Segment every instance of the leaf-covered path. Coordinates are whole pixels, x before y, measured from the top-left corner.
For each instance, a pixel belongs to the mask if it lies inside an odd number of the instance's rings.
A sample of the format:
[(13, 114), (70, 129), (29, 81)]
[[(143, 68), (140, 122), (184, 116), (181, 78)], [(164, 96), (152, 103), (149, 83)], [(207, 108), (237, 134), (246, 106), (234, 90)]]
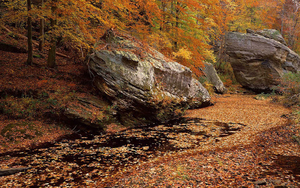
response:
[[(265, 131), (269, 129), (274, 127), (278, 127), (287, 123), (287, 119), (285, 117), (292, 112), (288, 109), (280, 105), (272, 103), (268, 100), (256, 100), (254, 95), (226, 95), (215, 99), (217, 103), (212, 107), (195, 110), (188, 111), (187, 117), (195, 117), (214, 120), (222, 122), (231, 122), (238, 123), (246, 125), (244, 129), (240, 132), (231, 137), (227, 137), (214, 147), (221, 147), (219, 148), (230, 147), (235, 146), (241, 144), (245, 145), (250, 144), (256, 140), (256, 135), (260, 132)], [(211, 145), (208, 147), (211, 149)]]
[(182, 151), (147, 161), (128, 170), (117, 179), (113, 178), (111, 184), (105, 185), (120, 187), (243, 187), (255, 187), (259, 186), (270, 187), (300, 187), (300, 145), (293, 138), (294, 134), (299, 134), (299, 125), (292, 125), (286, 117), (290, 110), (267, 100), (255, 100), (253, 95), (228, 95), (216, 98), (216, 104), (210, 107), (196, 110), (190, 110), (185, 117), (194, 118), (209, 119), (213, 121), (230, 124), (237, 123), (245, 126), (240, 131), (226, 137), (221, 137), (205, 142), (200, 146), (195, 149)]
[(265, 186), (269, 187), (280, 186), (300, 186), (300, 146), (292, 137), (299, 133), (299, 125), (292, 125), (288, 118), (289, 110), (279, 105), (273, 104), (266, 100), (255, 100), (253, 95), (223, 95), (215, 98), (216, 104), (212, 107), (187, 111), (186, 118), (163, 125), (155, 125), (148, 127), (140, 127), (97, 135), (87, 135), (83, 136), (77, 135), (71, 138), (62, 140), (31, 150), (25, 150), (0, 154), (0, 168), (27, 166), (33, 167), (24, 172), (20, 172), (11, 176), (0, 177), (1, 186), (6, 187), (122, 187), (245, 187)]

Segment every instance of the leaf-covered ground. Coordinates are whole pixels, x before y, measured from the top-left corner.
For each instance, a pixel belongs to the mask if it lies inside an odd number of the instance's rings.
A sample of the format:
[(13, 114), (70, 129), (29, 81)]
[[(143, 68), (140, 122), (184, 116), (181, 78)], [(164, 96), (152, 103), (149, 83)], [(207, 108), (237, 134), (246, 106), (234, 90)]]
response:
[(120, 187), (225, 187), (255, 187), (259, 186), (268, 187), (300, 187), (300, 143), (295, 140), (295, 136), (299, 134), (299, 125), (293, 125), (286, 117), (289, 110), (282, 107), (263, 100), (254, 100), (252, 96), (231, 95), (218, 98), (215, 106), (203, 109), (189, 111), (187, 117), (207, 118), (221, 122), (237, 122), (246, 126), (235, 134), (226, 137), (218, 138), (216, 142), (207, 142), (195, 149), (156, 158), (133, 167), (120, 174), (117, 180), (112, 180), (113, 183), (105, 185)]
[(262, 186), (267, 187), (283, 186), (288, 187), (300, 187), (300, 146), (296, 139), (299, 134), (299, 125), (292, 124), (288, 117), (290, 110), (266, 100), (255, 100), (253, 95), (223, 95), (215, 99), (216, 105), (201, 109), (188, 111), (186, 117), (168, 124), (110, 131), (96, 135), (88, 134), (84, 135), (74, 134), (64, 139), (44, 145), (34, 149), (9, 152), (0, 154), (0, 168), (27, 166), (33, 167), (25, 172), (0, 178), (1, 185), (9, 187), (138, 187), (250, 187)]

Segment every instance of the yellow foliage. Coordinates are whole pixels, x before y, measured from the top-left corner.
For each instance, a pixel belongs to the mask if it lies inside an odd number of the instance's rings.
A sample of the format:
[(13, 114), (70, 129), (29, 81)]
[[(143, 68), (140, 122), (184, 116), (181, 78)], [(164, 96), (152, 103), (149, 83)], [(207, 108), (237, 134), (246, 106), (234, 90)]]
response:
[(203, 85), (207, 90), (211, 96), (214, 94), (214, 88), (213, 84), (212, 84), (207, 81), (205, 81)]
[(179, 52), (174, 52), (172, 53), (175, 58), (179, 58), (188, 59), (188, 60), (192, 58), (192, 52), (191, 52), (185, 47), (181, 48), (177, 51)]
[(204, 57), (207, 61), (215, 63), (216, 62), (216, 58), (213, 51), (214, 50), (206, 49), (202, 52), (204, 53)]
[(170, 40), (166, 34), (166, 33), (159, 31), (152, 33), (148, 36), (147, 41), (149, 44), (151, 46), (157, 49), (158, 50), (165, 48), (172, 48), (172, 44)]

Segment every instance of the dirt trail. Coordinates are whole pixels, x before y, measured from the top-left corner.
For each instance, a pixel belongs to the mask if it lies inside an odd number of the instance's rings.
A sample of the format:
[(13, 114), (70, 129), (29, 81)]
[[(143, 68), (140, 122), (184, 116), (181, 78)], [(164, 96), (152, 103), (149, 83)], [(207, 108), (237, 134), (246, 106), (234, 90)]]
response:
[(187, 150), (156, 158), (134, 167), (118, 175), (112, 179), (113, 184), (105, 184), (103, 185), (126, 187), (236, 187), (300, 187), (300, 146), (290, 138), (296, 133), (299, 134), (299, 125), (290, 125), (286, 115), (292, 111), (277, 104), (272, 103), (268, 100), (256, 100), (254, 95), (223, 95), (213, 99), (216, 101), (216, 105), (206, 108), (193, 110), (189, 110), (186, 115), (187, 118), (200, 118), (211, 121), (218, 121), (222, 123), (246, 125), (242, 129), (234, 134), (222, 138), (217, 142), (213, 141), (205, 143), (201, 146), (192, 150)]
[[(251, 143), (256, 139), (255, 135), (259, 132), (261, 132), (271, 128), (286, 124), (288, 120), (283, 116), (291, 113), (291, 110), (282, 106), (278, 104), (272, 103), (268, 99), (264, 100), (256, 100), (254, 95), (224, 95), (214, 98), (216, 103), (213, 106), (206, 108), (191, 110), (187, 111), (186, 117), (194, 118), (194, 117), (225, 122), (230, 123), (228, 122), (238, 123), (246, 125), (243, 130), (229, 137), (224, 138), (223, 141), (218, 144), (219, 147), (234, 146), (241, 144), (246, 145)], [(213, 146), (209, 146), (210, 148)]]

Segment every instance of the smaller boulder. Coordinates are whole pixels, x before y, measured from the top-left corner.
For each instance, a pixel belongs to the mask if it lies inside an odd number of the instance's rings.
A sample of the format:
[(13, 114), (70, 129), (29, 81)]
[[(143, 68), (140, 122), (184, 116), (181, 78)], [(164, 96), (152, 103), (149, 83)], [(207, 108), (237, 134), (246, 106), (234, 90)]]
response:
[(222, 93), (220, 94), (226, 93), (227, 89), (225, 87), (223, 83), (219, 77), (213, 65), (207, 62), (204, 63), (205, 66), (203, 70), (203, 72), (208, 81), (213, 85), (216, 92), (217, 93)]

